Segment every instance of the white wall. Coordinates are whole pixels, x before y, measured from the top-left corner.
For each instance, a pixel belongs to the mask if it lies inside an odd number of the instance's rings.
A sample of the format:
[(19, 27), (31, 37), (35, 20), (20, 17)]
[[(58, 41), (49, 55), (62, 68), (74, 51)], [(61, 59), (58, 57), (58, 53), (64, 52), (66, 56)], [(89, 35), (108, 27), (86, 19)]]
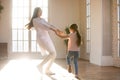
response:
[(112, 20), (111, 10), (112, 6), (111, 8), (111, 0), (102, 0), (103, 12), (103, 21), (102, 19), (103, 23), (103, 49), (101, 62), (103, 66), (104, 65), (107, 66), (105, 65), (110, 66), (112, 65), (113, 67), (113, 63), (112, 50), (112, 22), (111, 18)]
[(111, 24), (110, 16), (111, 18), (110, 13), (110, 0), (91, 0), (91, 45), (92, 43), (91, 48), (90, 61), (91, 63), (103, 66), (109, 66), (113, 65), (112, 53), (111, 48), (112, 50), (112, 40), (111, 42), (112, 36), (111, 28), (110, 24)]
[(9, 53), (11, 47), (10, 44), (11, 46), (10, 42), (12, 37), (11, 36), (11, 16), (12, 18), (11, 13), (11, 8), (12, 10), (11, 5), (11, 0), (1, 0), (2, 4), (4, 8), (2, 11), (2, 13), (0, 15), (0, 43), (8, 43), (8, 51)]
[[(65, 27), (73, 23), (75, 23), (79, 24), (79, 21), (80, 17), (79, 19), (80, 12), (79, 5), (80, 1), (78, 0), (49, 0), (49, 19), (48, 19), (50, 23), (51, 23), (60, 29), (63, 30), (65, 29)], [(12, 34), (11, 29), (12, 21), (11, 23), (12, 17), (11, 15), (12, 11), (11, 13), (12, 9), (12, 0), (1, 0), (3, 5), (4, 5), (4, 11), (3, 9), (2, 14), (0, 14), (1, 17), (0, 22), (0, 42), (7, 42), (9, 44), (8, 49), (9, 47), (8, 51), (10, 55), (11, 52), (11, 40), (12, 36), (11, 36)], [(53, 34), (55, 33), (51, 33), (51, 36), (53, 40), (57, 51), (57, 55), (58, 55), (57, 57), (63, 58), (65, 57), (66, 49), (65, 45), (63, 40), (59, 38), (55, 35)]]
[[(103, 2), (102, 1), (103, 5), (103, 40), (104, 38), (103, 45), (103, 49), (104, 53), (103, 51), (103, 56), (111, 56), (112, 54), (112, 28), (111, 15), (111, 4), (110, 0), (102, 0)], [(106, 44), (107, 44), (107, 45), (106, 46)]]
[[(80, 19), (79, 15), (80, 17), (80, 11), (79, 4), (80, 4), (79, 0), (50, 0), (49, 3), (49, 22), (51, 23), (60, 29), (64, 31), (64, 30), (66, 27), (67, 26), (73, 23), (75, 23), (79, 24)], [(64, 43), (63, 39), (58, 38), (60, 37), (54, 36), (53, 35), (55, 34), (52, 34), (52, 38), (55, 44), (57, 50), (58, 56), (59, 57), (66, 57), (66, 45)]]
[(103, 25), (102, 20), (102, 0), (91, 0), (91, 45), (92, 43), (91, 47), (90, 62), (96, 64), (101, 65), (102, 50), (102, 38), (103, 40), (102, 33), (103, 33), (102, 30), (103, 32), (102, 27), (103, 26), (102, 23)]
[[(10, 32), (11, 26), (11, 9), (10, 11), (11, 5), (11, 0), (2, 0), (2, 4), (4, 8), (5, 9), (1, 11), (3, 12), (0, 14), (0, 42), (8, 42), (10, 38), (9, 38), (11, 31)], [(9, 3), (9, 4), (8, 5), (8, 3)]]

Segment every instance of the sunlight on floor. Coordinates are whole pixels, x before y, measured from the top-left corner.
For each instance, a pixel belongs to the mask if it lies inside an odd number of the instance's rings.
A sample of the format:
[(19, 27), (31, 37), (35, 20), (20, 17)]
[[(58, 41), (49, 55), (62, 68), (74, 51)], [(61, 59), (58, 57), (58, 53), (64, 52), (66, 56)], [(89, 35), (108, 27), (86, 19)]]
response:
[(41, 60), (24, 59), (23, 59), (19, 59), (21, 60), (10, 60), (6, 65), (0, 72), (0, 80), (78, 80), (76, 79), (75, 79), (73, 74), (68, 73), (66, 69), (63, 68), (59, 65), (55, 63), (53, 65), (51, 69), (54, 73), (55, 71), (55, 75), (51, 76), (50, 76), (43, 74), (42, 74), (38, 71), (37, 66), (40, 62)]

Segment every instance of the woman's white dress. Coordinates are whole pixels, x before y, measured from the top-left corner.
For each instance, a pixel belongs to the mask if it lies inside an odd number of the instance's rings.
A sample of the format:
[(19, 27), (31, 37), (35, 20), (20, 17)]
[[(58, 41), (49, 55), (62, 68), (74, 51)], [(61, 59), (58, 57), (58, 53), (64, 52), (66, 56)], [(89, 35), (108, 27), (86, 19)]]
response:
[[(34, 18), (33, 20), (33, 24), (36, 30), (37, 36), (37, 42), (42, 50), (47, 50), (47, 51), (53, 53), (51, 52), (56, 52), (54, 45), (50, 37), (48, 31), (51, 30), (49, 29), (54, 27), (48, 23), (42, 18)], [(45, 53), (42, 52), (43, 56)], [(46, 51), (44, 51), (44, 52), (45, 52)]]

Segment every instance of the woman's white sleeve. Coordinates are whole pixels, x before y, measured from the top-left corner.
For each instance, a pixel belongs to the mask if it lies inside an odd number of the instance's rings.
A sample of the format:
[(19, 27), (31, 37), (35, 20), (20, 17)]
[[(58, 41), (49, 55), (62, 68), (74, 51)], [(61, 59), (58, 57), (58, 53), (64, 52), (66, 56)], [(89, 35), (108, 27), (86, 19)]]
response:
[(33, 23), (34, 25), (42, 28), (46, 30), (50, 30), (49, 26), (48, 25), (44, 25), (44, 21), (40, 21), (35, 19), (33, 19)]
[(43, 20), (42, 24), (46, 27), (56, 29), (56, 27), (55, 27), (49, 23), (47, 22), (43, 19)]

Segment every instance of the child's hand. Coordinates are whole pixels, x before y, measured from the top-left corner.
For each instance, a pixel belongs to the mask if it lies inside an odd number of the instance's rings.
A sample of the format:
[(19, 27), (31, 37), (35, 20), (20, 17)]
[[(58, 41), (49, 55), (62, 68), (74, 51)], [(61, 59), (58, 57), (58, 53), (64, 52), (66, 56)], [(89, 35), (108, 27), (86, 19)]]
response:
[(61, 35), (63, 32), (58, 29), (56, 31), (57, 34)]
[(59, 34), (59, 30), (57, 30), (59, 29), (55, 30), (55, 32), (58, 36)]
[(51, 28), (49, 28), (57, 34), (61, 34), (63, 32), (58, 29)]
[(55, 31), (56, 35), (57, 35), (62, 38), (64, 38), (69, 37), (65, 34), (63, 33), (65, 32), (63, 32), (58, 29), (56, 30)]

